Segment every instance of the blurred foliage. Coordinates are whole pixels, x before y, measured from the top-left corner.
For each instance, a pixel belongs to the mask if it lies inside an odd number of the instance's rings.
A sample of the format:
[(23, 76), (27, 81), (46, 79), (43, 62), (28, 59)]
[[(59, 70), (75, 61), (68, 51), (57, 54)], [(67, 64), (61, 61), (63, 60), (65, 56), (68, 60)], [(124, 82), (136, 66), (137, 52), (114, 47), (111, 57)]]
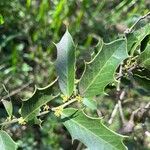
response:
[[(55, 78), (54, 61), (56, 57), (56, 49), (53, 42), (58, 42), (65, 30), (67, 26), (77, 44), (77, 57), (79, 58), (77, 63), (78, 67), (77, 74), (79, 79), (84, 65), (83, 60), (90, 60), (91, 55), (94, 51), (94, 47), (98, 43), (99, 39), (103, 39), (105, 42), (109, 42), (117, 38), (141, 16), (147, 13), (150, 9), (150, 0), (114, 0), (116, 1), (108, 0), (31, 0), (1, 0), (0, 3), (0, 75), (0, 99), (9, 94), (12, 95), (11, 100), (19, 105), (21, 104), (21, 98), (27, 98), (32, 93), (34, 85), (35, 84), (41, 87), (45, 86)], [(52, 149), (62, 149), (63, 141), (69, 137), (64, 129), (60, 127), (49, 117), (50, 121), (44, 122), (43, 131), (38, 127), (23, 127), (15, 126), (9, 129), (11, 133), (16, 139), (20, 145), (20, 149), (28, 150), (33, 149), (38, 149), (36, 146), (41, 144), (41, 149), (47, 150)], [(105, 101), (103, 97), (103, 102), (99, 101), (102, 111), (107, 117), (108, 111), (112, 110), (114, 106), (113, 102), (110, 100)], [(140, 137), (128, 144), (133, 148), (130, 149), (137, 149), (138, 145), (136, 141), (140, 139), (142, 143), (146, 145), (147, 141), (143, 141)], [(13, 92), (19, 89), (24, 85), (30, 83), (21, 93), (17, 92), (13, 96)], [(139, 94), (137, 90), (128, 92), (137, 98)], [(118, 130), (118, 124), (112, 128)], [(109, 98), (107, 96), (106, 99), (113, 99), (113, 94)], [(135, 103), (133, 100), (134, 105), (139, 105), (139, 101)], [(42, 137), (41, 138), (38, 144), (38, 136)], [(3, 110), (2, 104), (0, 103), (1, 108), (0, 109)], [(71, 141), (67, 141), (71, 146)], [(36, 132), (41, 135), (35, 135)], [(15, 109), (17, 113), (17, 105)], [(131, 111), (132, 109), (127, 111)]]

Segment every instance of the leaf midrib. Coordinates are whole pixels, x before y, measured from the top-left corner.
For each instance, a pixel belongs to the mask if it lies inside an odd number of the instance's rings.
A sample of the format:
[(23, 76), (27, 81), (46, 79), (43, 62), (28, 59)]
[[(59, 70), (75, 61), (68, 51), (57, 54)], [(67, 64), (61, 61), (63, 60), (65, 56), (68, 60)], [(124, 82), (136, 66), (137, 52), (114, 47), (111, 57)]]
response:
[[(83, 92), (84, 94), (87, 90), (93, 83), (99, 75), (103, 69), (104, 69), (106, 65), (110, 60), (113, 56), (115, 52), (123, 45), (121, 43), (121, 46), (120, 45), (116, 51), (115, 51), (114, 52), (109, 58), (104, 65), (100, 70), (97, 75), (96, 75), (92, 81)], [(95, 57), (92, 61), (91, 63), (97, 58)], [(97, 54), (97, 55), (98, 56), (100, 53)], [(100, 50), (100, 52), (101, 52), (101, 51)]]
[[(117, 150), (118, 150), (118, 149), (103, 139), (98, 136), (99, 135), (94, 134), (91, 130), (86, 128), (81, 124), (80, 124), (76, 121), (75, 121), (72, 119), (70, 119), (71, 121), (78, 125), (82, 128), (86, 130), (92, 134), (93, 135), (100, 139), (109, 145)], [(64, 116), (68, 117), (68, 116), (63, 113)], [(111, 131), (110, 130), (110, 132), (111, 132)]]

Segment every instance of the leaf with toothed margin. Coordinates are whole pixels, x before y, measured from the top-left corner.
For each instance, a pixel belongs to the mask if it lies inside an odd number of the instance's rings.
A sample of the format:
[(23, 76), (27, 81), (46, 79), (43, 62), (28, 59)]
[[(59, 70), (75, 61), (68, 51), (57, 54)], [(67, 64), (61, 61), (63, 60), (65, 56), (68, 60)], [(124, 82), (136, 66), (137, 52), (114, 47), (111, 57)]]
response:
[(140, 63), (139, 65), (144, 67), (148, 69), (149, 71), (150, 69), (150, 41), (149, 43), (144, 51), (140, 54), (138, 59)]
[(146, 91), (148, 94), (149, 96), (150, 94), (149, 90), (150, 92), (150, 75), (149, 77), (150, 73), (150, 70), (143, 68), (138, 68), (140, 69), (133, 70), (133, 77), (135, 81), (136, 85), (136, 88), (140, 88), (141, 90), (141, 87), (143, 92), (143, 90)]
[(114, 75), (117, 68), (122, 61), (128, 57), (126, 46), (126, 40), (124, 39), (121, 39), (117, 40), (107, 44), (104, 43), (101, 49), (92, 61), (88, 63), (86, 63), (84, 72), (79, 83), (79, 91), (82, 97), (93, 97), (99, 94), (100, 94), (104, 93), (104, 89), (107, 85), (113, 81), (114, 81)]
[(29, 100), (23, 101), (21, 109), (21, 116), (27, 121), (34, 119), (38, 114), (40, 111), (40, 107), (41, 107), (52, 100), (58, 97), (58, 95), (53, 96), (53, 89), (52, 91), (54, 83), (56, 83), (57, 79), (49, 85), (43, 88), (38, 88), (36, 87), (34, 92), (32, 96), (28, 99)]
[(55, 44), (57, 49), (57, 53), (56, 68), (57, 73), (59, 77), (58, 82), (59, 82), (59, 86), (61, 90), (64, 95), (70, 97), (73, 92), (74, 88), (75, 72), (75, 46), (72, 38), (67, 29), (66, 31), (59, 43)]
[(149, 34), (150, 36), (150, 20), (146, 21), (148, 22), (143, 21), (141, 24), (143, 25), (139, 25), (141, 26), (137, 28), (139, 29), (134, 29), (134, 31), (127, 34), (126, 33), (127, 43), (127, 48), (128, 52), (132, 53), (131, 54), (132, 56), (139, 45), (140, 47), (142, 40), (144, 40)]
[(18, 146), (17, 145), (12, 139), (5, 131), (1, 130), (0, 131), (0, 150), (16, 150)]
[(91, 150), (127, 150), (126, 146), (122, 143), (124, 136), (118, 134), (114, 132), (105, 126), (99, 118), (96, 119), (94, 118), (89, 117), (82, 112), (82, 111), (72, 108), (66, 108), (68, 109), (64, 109), (62, 115), (62, 119), (63, 123), (68, 130), (71, 135), (73, 140), (77, 139), (87, 146), (88, 149)]

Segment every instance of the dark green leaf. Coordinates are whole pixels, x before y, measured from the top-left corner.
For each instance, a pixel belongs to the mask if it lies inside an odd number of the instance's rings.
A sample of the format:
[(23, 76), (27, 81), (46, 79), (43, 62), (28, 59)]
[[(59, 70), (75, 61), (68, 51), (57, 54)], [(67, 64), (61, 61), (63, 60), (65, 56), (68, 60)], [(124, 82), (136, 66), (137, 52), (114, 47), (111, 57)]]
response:
[(54, 96), (53, 93), (52, 87), (57, 80), (55, 80), (55, 81), (46, 87), (42, 88), (38, 88), (36, 87), (34, 92), (32, 96), (28, 100), (24, 101), (23, 102), (21, 110), (21, 114), (24, 119), (26, 120), (30, 120), (37, 116), (40, 110), (40, 107), (57, 97), (59, 95)]
[(61, 90), (64, 95), (69, 97), (73, 92), (74, 88), (75, 70), (75, 48), (73, 40), (67, 29), (66, 31), (62, 38), (58, 44), (56, 44), (57, 50), (57, 54), (56, 67), (57, 73), (59, 77), (58, 82), (59, 80), (59, 85)]
[(62, 118), (63, 123), (68, 130), (71, 135), (73, 140), (76, 139), (77, 139), (86, 145), (89, 150), (125, 150), (127, 149), (123, 143), (122, 141), (124, 137), (114, 132), (109, 129), (103, 124), (99, 118), (95, 119), (89, 117), (83, 113), (83, 112), (73, 108), (68, 108), (63, 111)]
[(150, 23), (148, 23), (143, 26), (126, 35), (127, 41), (127, 48), (129, 53), (130, 51), (131, 55), (133, 55), (134, 51), (136, 50), (139, 45), (140, 47), (140, 45), (142, 41), (146, 36), (150, 34)]
[(150, 70), (150, 44), (148, 44), (145, 50), (141, 53), (139, 57), (140, 65), (141, 65)]
[(81, 78), (81, 80), (79, 83), (79, 88), (80, 94), (84, 97), (91, 97), (95, 96), (104, 92), (104, 88), (111, 82), (114, 81), (114, 75), (117, 68), (122, 61), (128, 57), (127, 51), (126, 48), (126, 42), (124, 39), (120, 39), (108, 44), (106, 44), (104, 43), (103, 47), (92, 61), (88, 63), (86, 63), (85, 70)]

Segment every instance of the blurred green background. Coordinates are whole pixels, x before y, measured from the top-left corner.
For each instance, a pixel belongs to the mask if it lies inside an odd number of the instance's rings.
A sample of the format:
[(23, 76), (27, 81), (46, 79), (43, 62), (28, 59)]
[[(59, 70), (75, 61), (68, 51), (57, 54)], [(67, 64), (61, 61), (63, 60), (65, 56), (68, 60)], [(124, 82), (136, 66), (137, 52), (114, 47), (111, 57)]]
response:
[[(105, 42), (109, 42), (116, 39), (122, 35), (125, 30), (129, 27), (141, 16), (147, 13), (150, 9), (150, 0), (80, 0), (0, 0), (0, 76), (0, 98), (6, 98), (11, 99), (14, 103), (21, 104), (21, 99), (29, 97), (33, 91), (34, 85), (41, 87), (45, 86), (51, 82), (56, 76), (54, 66), (54, 62), (56, 58), (56, 49), (53, 42), (57, 43), (65, 31), (67, 26), (77, 46), (76, 54), (78, 59), (77, 64), (78, 68), (77, 73), (77, 78), (79, 78), (82, 72), (84, 64), (83, 65), (83, 60), (90, 60), (91, 55), (94, 51), (94, 49), (100, 38)], [(69, 150), (71, 144), (70, 137), (62, 127), (56, 123), (54, 117), (52, 116), (43, 124), (43, 130), (36, 126), (30, 127), (26, 127), (14, 126), (8, 129), (13, 137), (20, 145), (20, 149), (27, 150), (39, 149), (37, 150), (64, 149)], [(136, 145), (133, 141), (132, 145), (136, 150)]]

